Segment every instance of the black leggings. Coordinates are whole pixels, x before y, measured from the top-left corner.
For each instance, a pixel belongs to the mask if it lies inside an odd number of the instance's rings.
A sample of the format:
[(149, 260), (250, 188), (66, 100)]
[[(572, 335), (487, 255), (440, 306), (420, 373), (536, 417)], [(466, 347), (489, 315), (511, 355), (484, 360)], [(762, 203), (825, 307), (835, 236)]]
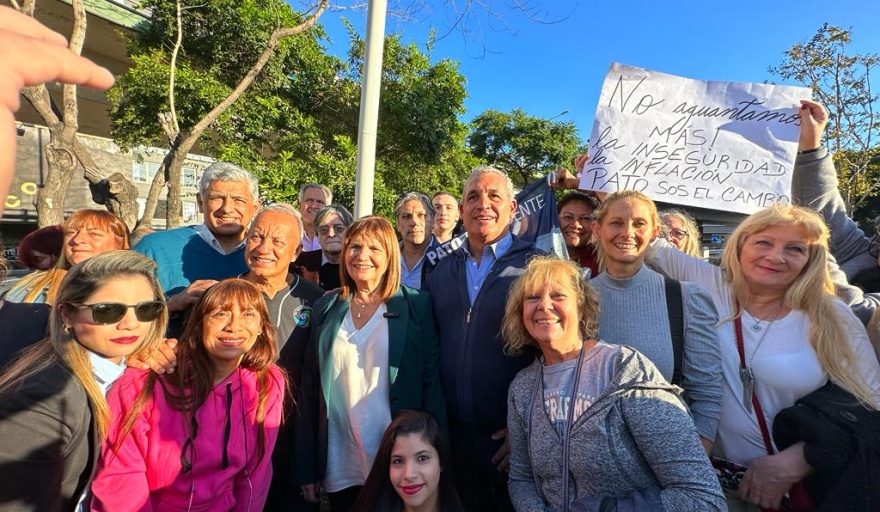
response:
[(349, 512), (352, 508), (357, 498), (362, 486), (352, 486), (333, 493), (328, 492), (327, 495), (330, 507), (330, 512)]

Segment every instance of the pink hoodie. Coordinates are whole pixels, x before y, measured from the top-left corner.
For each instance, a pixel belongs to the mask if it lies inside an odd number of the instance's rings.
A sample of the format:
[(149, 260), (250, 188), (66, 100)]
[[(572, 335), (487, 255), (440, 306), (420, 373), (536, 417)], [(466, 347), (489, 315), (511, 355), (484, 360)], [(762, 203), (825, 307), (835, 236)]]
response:
[[(273, 366), (269, 381), (270, 388), (265, 420), (264, 455), (258, 462), (256, 416), (258, 394), (255, 373), (241, 368), (216, 385), (196, 413), (198, 428), (196, 439), (184, 454), (193, 468), (188, 472), (182, 472), (182, 450), (190, 434), (184, 415), (168, 404), (158, 379), (151, 398), (116, 454), (112, 449), (128, 413), (145, 383), (149, 371), (128, 368), (108, 393), (111, 421), (107, 438), (103, 443), (91, 489), (93, 497), (90, 510), (113, 512), (138, 511), (196, 511), (200, 512), (241, 511), (259, 512), (263, 508), (272, 476), (271, 457), (281, 419), (285, 377)], [(225, 450), (229, 466), (222, 470)], [(230, 431), (225, 443), (228, 411)]]

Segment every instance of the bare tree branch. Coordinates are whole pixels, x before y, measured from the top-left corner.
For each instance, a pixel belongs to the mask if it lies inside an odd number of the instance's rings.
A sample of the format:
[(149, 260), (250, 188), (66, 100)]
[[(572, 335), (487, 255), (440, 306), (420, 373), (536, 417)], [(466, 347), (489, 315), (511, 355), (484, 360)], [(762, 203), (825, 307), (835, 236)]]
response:
[(170, 120), (169, 120), (171, 132), (175, 135), (168, 137), (170, 139), (177, 135), (180, 131), (175, 105), (175, 83), (176, 63), (178, 55), (182, 42), (183, 33), (182, 24), (181, 4), (180, 0), (176, 0), (176, 21), (177, 35), (174, 47), (172, 52), (170, 64), (169, 83), (169, 92), (168, 96)]

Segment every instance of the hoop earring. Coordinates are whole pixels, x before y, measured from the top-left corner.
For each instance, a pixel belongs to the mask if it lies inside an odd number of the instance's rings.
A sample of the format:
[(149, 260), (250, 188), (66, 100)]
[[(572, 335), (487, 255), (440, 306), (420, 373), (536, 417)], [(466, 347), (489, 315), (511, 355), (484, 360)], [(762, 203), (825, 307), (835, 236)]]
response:
[(65, 334), (69, 334), (72, 332), (72, 328), (69, 325), (65, 324), (64, 324), (63, 328), (62, 328)]

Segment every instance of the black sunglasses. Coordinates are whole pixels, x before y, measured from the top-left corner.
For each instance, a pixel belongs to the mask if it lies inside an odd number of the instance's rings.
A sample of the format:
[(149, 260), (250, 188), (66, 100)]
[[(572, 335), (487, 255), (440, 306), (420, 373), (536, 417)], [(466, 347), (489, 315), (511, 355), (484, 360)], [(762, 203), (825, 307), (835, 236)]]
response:
[(125, 316), (129, 308), (134, 308), (135, 314), (138, 321), (143, 322), (151, 322), (157, 319), (165, 308), (165, 303), (161, 301), (146, 301), (133, 305), (128, 305), (120, 303), (73, 304), (69, 304), (77, 309), (90, 308), (93, 321), (98, 324), (113, 324), (122, 320)]

